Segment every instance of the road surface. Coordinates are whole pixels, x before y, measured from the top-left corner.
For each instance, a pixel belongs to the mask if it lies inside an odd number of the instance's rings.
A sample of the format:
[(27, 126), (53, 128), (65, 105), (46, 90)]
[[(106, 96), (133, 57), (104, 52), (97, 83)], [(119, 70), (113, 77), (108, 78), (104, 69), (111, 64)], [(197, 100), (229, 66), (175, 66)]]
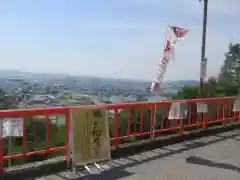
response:
[(99, 175), (89, 175), (79, 171), (78, 177), (74, 177), (70, 172), (63, 172), (56, 174), (52, 174), (44, 177), (36, 178), (39, 180), (61, 180), (65, 179), (100, 180), (227, 180), (240, 180), (240, 130), (232, 130), (234, 131), (224, 132), (219, 134), (201, 138), (196, 140), (186, 141), (178, 144), (166, 146), (161, 148), (127, 157), (120, 159), (113, 160), (111, 169), (108, 165), (102, 166), (105, 170)]

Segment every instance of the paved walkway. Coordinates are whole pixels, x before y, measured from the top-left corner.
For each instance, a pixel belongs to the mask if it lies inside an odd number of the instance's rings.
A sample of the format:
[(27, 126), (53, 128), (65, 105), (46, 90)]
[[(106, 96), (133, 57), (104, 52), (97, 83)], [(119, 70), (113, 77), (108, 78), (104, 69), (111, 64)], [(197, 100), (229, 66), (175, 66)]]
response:
[[(221, 133), (217, 135), (213, 136), (204, 137), (196, 140), (183, 142), (178, 144), (168, 146), (121, 159), (113, 160), (112, 164), (113, 168), (106, 166), (104, 171), (99, 175), (87, 175), (83, 173), (79, 173), (77, 179), (88, 180), (166, 180), (240, 180), (240, 130), (233, 130), (233, 131)], [(38, 179), (58, 180), (67, 179), (74, 179), (69, 172), (62, 172), (62, 173), (46, 176)]]

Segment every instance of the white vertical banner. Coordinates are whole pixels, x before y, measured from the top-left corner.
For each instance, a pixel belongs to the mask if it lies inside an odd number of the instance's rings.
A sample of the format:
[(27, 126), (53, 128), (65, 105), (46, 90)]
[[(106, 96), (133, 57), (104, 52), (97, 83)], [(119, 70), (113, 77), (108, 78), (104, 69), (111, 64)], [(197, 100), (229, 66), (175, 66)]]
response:
[(0, 119), (0, 138), (4, 137), (3, 136), (3, 119)]

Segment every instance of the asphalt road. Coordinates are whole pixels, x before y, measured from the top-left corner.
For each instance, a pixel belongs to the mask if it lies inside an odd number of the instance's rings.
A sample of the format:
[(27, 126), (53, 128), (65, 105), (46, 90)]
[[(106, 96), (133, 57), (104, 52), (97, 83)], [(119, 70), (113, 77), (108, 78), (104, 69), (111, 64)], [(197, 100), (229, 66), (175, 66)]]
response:
[(186, 141), (178, 144), (166, 146), (161, 148), (138, 154), (120, 159), (113, 160), (110, 166), (106, 164), (101, 167), (104, 169), (99, 175), (90, 175), (79, 170), (76, 178), (71, 172), (62, 172), (57, 174), (53, 174), (36, 179), (49, 180), (64, 180), (68, 179), (97, 180), (240, 180), (240, 130), (235, 130), (226, 132), (201, 138), (196, 140)]

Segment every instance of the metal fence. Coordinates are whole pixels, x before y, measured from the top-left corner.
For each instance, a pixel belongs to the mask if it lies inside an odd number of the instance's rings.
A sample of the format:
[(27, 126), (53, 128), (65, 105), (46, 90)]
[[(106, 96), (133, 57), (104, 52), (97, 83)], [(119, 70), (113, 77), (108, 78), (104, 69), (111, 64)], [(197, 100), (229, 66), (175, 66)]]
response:
[[(233, 112), (233, 108), (236, 97), (223, 97), (219, 98), (213, 98), (195, 99), (153, 102), (142, 102), (119, 104), (109, 104), (99, 105), (108, 110), (109, 114), (108, 116), (111, 144), (114, 148), (118, 148), (120, 144), (129, 143), (146, 139), (154, 140), (157, 136), (161, 136), (165, 134), (171, 134), (178, 133), (180, 137), (184, 132), (199, 128), (207, 128), (216, 124), (221, 124), (224, 126), (240, 119), (240, 115), (239, 112)], [(22, 137), (0, 137), (0, 170), (4, 170), (5, 167), (27, 163), (30, 161), (38, 161), (44, 160), (53, 156), (57, 156), (64, 155), (67, 160), (68, 156), (68, 149), (70, 129), (70, 114), (71, 108), (75, 108), (77, 107), (62, 107), (33, 109), (11, 110), (0, 110), (0, 121), (4, 121), (5, 118), (10, 118), (12, 119), (21, 117), (23, 120), (23, 128)], [(173, 103), (180, 103), (184, 105), (184, 111), (182, 117), (174, 119), (174, 118), (169, 119), (169, 114), (170, 108)], [(198, 112), (197, 103), (203, 103), (207, 104), (208, 112)], [(78, 108), (85, 108), (88, 106), (80, 106)]]

